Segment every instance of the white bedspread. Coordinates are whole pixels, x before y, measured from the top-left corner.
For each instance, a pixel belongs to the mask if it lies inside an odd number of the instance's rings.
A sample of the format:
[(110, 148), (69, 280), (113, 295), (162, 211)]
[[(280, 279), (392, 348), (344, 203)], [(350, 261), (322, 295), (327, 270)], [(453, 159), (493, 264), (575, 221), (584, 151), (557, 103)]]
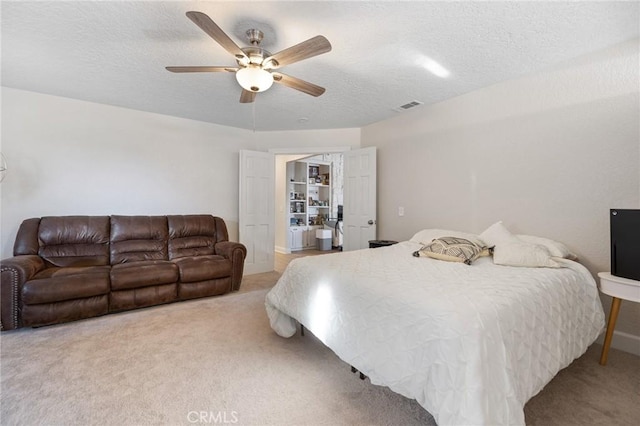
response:
[(556, 373), (582, 354), (604, 329), (604, 317), (595, 281), (583, 265), (565, 260), (566, 268), (520, 268), (493, 265), (491, 258), (481, 258), (471, 265), (415, 257), (411, 254), (421, 246), (409, 241), (386, 247), (294, 259), (266, 298), (266, 308), (273, 329), (282, 337), (290, 337), (296, 333), (296, 319), (343, 359), (368, 376), (372, 383), (387, 386), (399, 394), (415, 399), (433, 415), (439, 425), (504, 424), (524, 424), (524, 404), (550, 381)]

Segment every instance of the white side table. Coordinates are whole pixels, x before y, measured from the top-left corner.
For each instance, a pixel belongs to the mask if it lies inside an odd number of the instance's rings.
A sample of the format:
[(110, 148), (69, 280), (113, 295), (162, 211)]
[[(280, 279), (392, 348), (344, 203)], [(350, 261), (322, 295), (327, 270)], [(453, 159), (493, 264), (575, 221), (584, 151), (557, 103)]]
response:
[(614, 330), (622, 299), (628, 300), (634, 302), (640, 302), (640, 281), (615, 276), (608, 272), (601, 272), (597, 274), (600, 278), (600, 291), (605, 294), (609, 295), (613, 298), (605, 336), (604, 344), (600, 360), (600, 365), (606, 365), (609, 350)]

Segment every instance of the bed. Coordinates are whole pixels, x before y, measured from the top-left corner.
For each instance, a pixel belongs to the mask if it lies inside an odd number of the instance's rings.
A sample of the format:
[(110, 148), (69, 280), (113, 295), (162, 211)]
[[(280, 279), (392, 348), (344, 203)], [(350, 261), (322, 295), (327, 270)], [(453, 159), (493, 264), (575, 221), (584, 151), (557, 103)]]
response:
[(525, 424), (523, 405), (541, 390), (558, 372), (584, 353), (604, 329), (604, 316), (595, 281), (586, 268), (574, 261), (553, 257), (556, 267), (550, 268), (496, 265), (491, 256), (477, 258), (472, 265), (413, 256), (425, 243), (415, 236), (410, 240), (386, 247), (294, 259), (268, 294), (265, 303), (271, 326), (279, 336), (288, 337), (295, 336), (298, 324), (302, 324), (346, 362), (368, 376), (373, 384), (386, 386), (398, 393), (417, 400), (435, 419), (439, 425), (472, 425)]

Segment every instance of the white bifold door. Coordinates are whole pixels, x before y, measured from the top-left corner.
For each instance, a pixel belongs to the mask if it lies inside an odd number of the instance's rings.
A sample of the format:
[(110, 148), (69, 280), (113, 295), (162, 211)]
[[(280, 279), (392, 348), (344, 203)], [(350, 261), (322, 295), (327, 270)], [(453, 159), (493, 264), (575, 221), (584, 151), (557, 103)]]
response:
[(375, 240), (377, 231), (376, 220), (376, 147), (371, 147), (344, 152), (344, 190), (343, 225), (344, 229), (343, 250), (347, 251), (361, 249), (369, 247), (368, 240)]
[(275, 198), (274, 172), (275, 168), (274, 155), (270, 153), (240, 150), (239, 179), (239, 241), (247, 247), (247, 255), (244, 266), (244, 273), (248, 275), (270, 271), (274, 270), (275, 218), (274, 206)]

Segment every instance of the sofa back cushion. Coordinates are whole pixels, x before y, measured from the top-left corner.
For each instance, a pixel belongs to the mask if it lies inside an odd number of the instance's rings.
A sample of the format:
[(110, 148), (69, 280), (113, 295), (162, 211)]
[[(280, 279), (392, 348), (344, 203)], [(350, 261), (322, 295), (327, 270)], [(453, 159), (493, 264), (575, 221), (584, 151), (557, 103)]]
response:
[(109, 216), (58, 216), (56, 217), (42, 217), (39, 222), (38, 233), (38, 254), (46, 261), (53, 265), (60, 267), (100, 266), (109, 265)]
[(167, 243), (168, 239), (167, 216), (111, 216), (111, 230), (110, 261), (112, 265), (117, 264), (139, 261), (156, 260), (168, 260)]
[(13, 253), (14, 256), (27, 255), (38, 255), (39, 249), (38, 232), (41, 218), (31, 218), (23, 221), (20, 226), (17, 232), (16, 239), (14, 244)]
[(218, 222), (223, 220), (210, 215), (175, 215), (173, 216), (168, 216), (169, 238), (168, 248), (170, 259), (215, 254), (214, 245), (219, 241), (219, 237), (226, 238), (226, 226), (221, 234), (218, 230)]

